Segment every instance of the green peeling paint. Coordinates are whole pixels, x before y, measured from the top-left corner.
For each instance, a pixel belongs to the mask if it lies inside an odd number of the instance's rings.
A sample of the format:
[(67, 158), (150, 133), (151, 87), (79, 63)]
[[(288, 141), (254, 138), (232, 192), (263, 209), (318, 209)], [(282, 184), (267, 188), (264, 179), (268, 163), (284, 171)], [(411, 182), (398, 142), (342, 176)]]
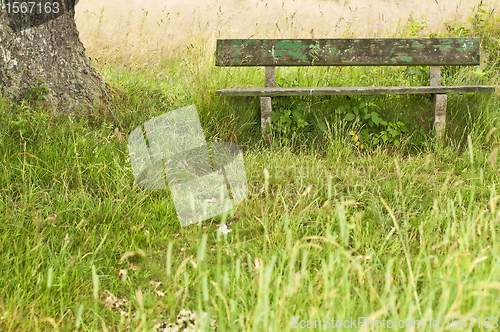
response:
[(473, 42), (464, 42), (462, 47), (457, 48), (457, 50), (462, 51), (467, 51), (470, 49), (468, 48), (473, 48), (475, 43)]
[(434, 47), (443, 51), (447, 52), (454, 49), (453, 47), (448, 44), (450, 43), (446, 43), (443, 45), (437, 45)]
[(276, 44), (276, 48), (282, 49), (285, 50), (290, 50), (295, 51), (308, 49), (306, 48), (310, 47), (307, 45), (303, 45), (301, 41), (290, 41), (286, 41), (277, 42)]
[(419, 49), (424, 49), (425, 47), (426, 46), (419, 44), (421, 43), (415, 42), (412, 44), (412, 48)]
[(306, 45), (303, 45), (301, 41), (290, 41), (286, 40), (288, 41), (284, 41), (278, 42), (276, 43), (276, 47), (273, 51), (273, 55), (277, 57), (280, 57), (286, 54), (292, 57), (306, 61), (306, 55), (299, 52), (308, 48), (310, 47)]
[(412, 61), (412, 58), (410, 57), (403, 57), (401, 60), (401, 61), (410, 62)]
[(296, 58), (301, 59), (305, 61), (306, 61), (306, 55), (302, 54), (298, 52), (288, 51), (288, 55), (292, 56)]
[(275, 57), (276, 56), (282, 56), (283, 54), (283, 52), (279, 50), (274, 49), (273, 53)]

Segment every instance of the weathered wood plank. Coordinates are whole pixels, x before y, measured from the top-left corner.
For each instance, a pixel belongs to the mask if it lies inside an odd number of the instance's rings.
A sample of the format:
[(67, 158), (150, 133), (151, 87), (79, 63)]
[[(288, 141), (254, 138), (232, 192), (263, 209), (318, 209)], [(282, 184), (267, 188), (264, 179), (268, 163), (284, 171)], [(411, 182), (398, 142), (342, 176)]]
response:
[(281, 39), (217, 39), (216, 66), (222, 66), (378, 66), (453, 65), (476, 65), (480, 64), (479, 38), (362, 38), (358, 39)]
[(425, 86), (391, 87), (302, 87), (280, 88), (265, 88), (261, 87), (239, 88), (229, 88), (215, 91), (215, 96), (258, 96), (262, 97), (285, 96), (300, 96), (337, 95), (367, 95), (390, 94), (422, 94), (437, 93), (441, 94), (446, 93), (464, 93), (487, 92), (495, 92), (495, 86), (479, 86), (438, 86), (437, 87)]

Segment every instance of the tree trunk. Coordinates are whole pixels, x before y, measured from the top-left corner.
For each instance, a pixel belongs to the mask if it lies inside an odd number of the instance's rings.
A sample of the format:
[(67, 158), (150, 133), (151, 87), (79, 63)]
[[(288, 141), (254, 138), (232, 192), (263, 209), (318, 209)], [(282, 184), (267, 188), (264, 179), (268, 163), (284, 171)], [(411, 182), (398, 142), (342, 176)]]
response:
[(27, 7), (19, 8), (20, 3), (12, 0), (4, 0), (1, 5), (0, 20), (0, 97), (7, 97), (12, 100), (18, 100), (24, 97), (31, 88), (40, 86), (40, 82), (44, 81), (49, 90), (46, 97), (50, 106), (54, 106), (57, 112), (71, 112), (84, 111), (106, 96), (110, 88), (100, 74), (92, 67), (90, 59), (85, 53), (85, 49), (80, 40), (74, 19), (74, 12), (75, 0), (38, 0), (33, 7), (29, 2), (23, 2), (28, 5), (28, 13), (22, 13)]

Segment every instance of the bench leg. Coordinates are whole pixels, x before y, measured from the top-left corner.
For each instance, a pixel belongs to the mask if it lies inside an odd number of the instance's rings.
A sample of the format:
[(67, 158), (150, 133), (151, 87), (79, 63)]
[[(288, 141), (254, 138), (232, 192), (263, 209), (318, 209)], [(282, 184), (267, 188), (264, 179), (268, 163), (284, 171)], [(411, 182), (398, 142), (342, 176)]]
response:
[(270, 136), (268, 131), (267, 133), (266, 131), (268, 124), (271, 124), (271, 120), (272, 104), (271, 97), (262, 97), (260, 98), (261, 120), (261, 126), (262, 134), (266, 137)]
[[(266, 131), (268, 124), (272, 124), (271, 123), (272, 102), (271, 97), (260, 97), (261, 111), (261, 127), (262, 133), (265, 138), (268, 138), (270, 133)], [(265, 67), (265, 87), (275, 87), (275, 67)]]
[(447, 94), (435, 94), (433, 97), (433, 103), (434, 117), (436, 133), (438, 140), (442, 141), (444, 137), (445, 128), (446, 124), (446, 116), (447, 98)]
[[(436, 131), (436, 135), (439, 141), (443, 140), (444, 136), (446, 121), (447, 94), (433, 94), (432, 96), (434, 119), (434, 123)], [(430, 86), (441, 86), (441, 70), (440, 66), (430, 66)]]

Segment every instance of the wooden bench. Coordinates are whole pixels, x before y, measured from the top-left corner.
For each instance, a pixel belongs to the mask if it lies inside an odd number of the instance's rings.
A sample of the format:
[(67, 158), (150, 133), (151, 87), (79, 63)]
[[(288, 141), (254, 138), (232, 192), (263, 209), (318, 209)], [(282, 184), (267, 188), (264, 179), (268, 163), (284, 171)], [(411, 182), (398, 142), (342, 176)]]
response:
[[(265, 87), (227, 88), (216, 91), (215, 96), (261, 96), (261, 129), (265, 134), (267, 125), (270, 121), (272, 108), (271, 97), (278, 96), (360, 95), (397, 94), (432, 94), (433, 110), (437, 135), (440, 139), (443, 135), (446, 119), (447, 93), (495, 92), (495, 87), (482, 85), (462, 86), (441, 86), (441, 66), (467, 66), (480, 64), (480, 42), (478, 38), (409, 38), (405, 39), (361, 38), (354, 39), (218, 39), (216, 49), (216, 66), (265, 66)], [(275, 68), (279, 66), (430, 66), (430, 86), (372, 87), (299, 87), (275, 88)]]

